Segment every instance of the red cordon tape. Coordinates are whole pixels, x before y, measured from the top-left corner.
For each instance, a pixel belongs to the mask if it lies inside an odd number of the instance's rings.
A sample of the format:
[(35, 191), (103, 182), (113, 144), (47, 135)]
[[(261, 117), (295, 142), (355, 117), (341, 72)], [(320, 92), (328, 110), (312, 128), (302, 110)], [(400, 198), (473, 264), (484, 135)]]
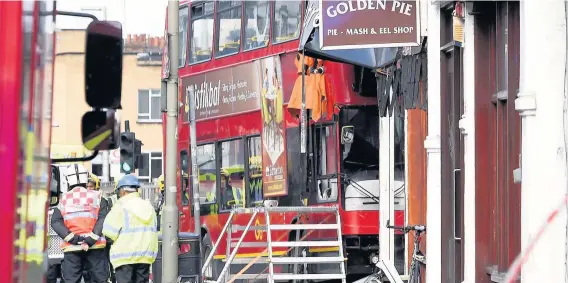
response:
[(534, 248), (534, 247), (544, 233), (548, 227), (554, 220), (562, 209), (565, 209), (565, 207), (568, 202), (568, 195), (566, 195), (562, 202), (558, 205), (554, 211), (552, 211), (548, 217), (546, 222), (542, 224), (538, 231), (537, 236), (530, 240), (528, 246), (518, 255), (506, 274), (504, 282), (507, 283), (513, 283), (518, 276), (519, 276), (522, 265), (528, 260), (528, 257)]

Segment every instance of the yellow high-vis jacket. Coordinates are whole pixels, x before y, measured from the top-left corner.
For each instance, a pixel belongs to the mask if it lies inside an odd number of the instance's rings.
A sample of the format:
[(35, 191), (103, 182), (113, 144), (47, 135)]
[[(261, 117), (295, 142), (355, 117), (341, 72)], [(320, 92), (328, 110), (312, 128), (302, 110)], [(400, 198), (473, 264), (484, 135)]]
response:
[(118, 199), (106, 217), (103, 228), (103, 232), (104, 236), (113, 241), (110, 251), (110, 261), (115, 269), (123, 265), (136, 264), (152, 264), (157, 257), (158, 249), (157, 218), (153, 207), (149, 201), (141, 199), (139, 193), (130, 193)]

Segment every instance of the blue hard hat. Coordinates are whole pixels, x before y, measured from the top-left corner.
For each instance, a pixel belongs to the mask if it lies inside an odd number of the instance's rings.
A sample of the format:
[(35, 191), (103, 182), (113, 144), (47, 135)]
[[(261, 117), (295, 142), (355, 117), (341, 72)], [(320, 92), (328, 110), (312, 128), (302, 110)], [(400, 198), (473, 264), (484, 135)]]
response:
[(133, 175), (127, 175), (122, 178), (119, 181), (116, 188), (117, 191), (123, 187), (140, 188), (140, 183), (137, 177)]

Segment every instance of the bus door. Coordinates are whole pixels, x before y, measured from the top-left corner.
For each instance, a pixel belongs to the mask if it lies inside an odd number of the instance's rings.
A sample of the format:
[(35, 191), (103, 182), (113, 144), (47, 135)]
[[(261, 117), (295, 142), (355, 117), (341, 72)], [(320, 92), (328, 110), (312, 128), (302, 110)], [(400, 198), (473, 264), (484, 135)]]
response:
[[(338, 205), (338, 189), (339, 187), (337, 173), (337, 137), (335, 124), (331, 123), (315, 124), (311, 130), (311, 135), (309, 135), (309, 148), (312, 154), (310, 154), (311, 158), (308, 169), (310, 181), (310, 192), (308, 200), (308, 205)], [(336, 222), (335, 216), (328, 213), (315, 213), (310, 216), (310, 223), (332, 223)], [(318, 239), (336, 236), (329, 233), (336, 233), (324, 230), (311, 232)]]

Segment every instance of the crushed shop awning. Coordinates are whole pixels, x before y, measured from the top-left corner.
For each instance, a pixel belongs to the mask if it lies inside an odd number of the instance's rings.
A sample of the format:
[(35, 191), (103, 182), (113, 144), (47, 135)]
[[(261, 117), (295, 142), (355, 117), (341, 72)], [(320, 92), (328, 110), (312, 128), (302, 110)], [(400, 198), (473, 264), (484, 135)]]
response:
[(428, 82), (427, 75), (427, 56), (426, 52), (421, 52), (416, 54), (407, 55), (397, 60), (396, 64), (392, 64), (386, 68), (378, 70), (376, 74), (377, 100), (378, 98), (379, 116), (381, 117), (392, 116), (394, 112), (400, 115), (404, 115), (402, 110), (419, 109), (426, 111), (428, 106), (427, 95)]
[(302, 29), (299, 50), (303, 50), (307, 56), (325, 60), (350, 64), (371, 69), (381, 68), (393, 63), (396, 59), (400, 51), (398, 47), (388, 48), (375, 48), (355, 49), (333, 50), (321, 50), (319, 39), (319, 0), (310, 0), (306, 6), (305, 19)]
[[(401, 114), (403, 109), (421, 109), (427, 112), (427, 99), (426, 95), (427, 83), (427, 74), (426, 37), (423, 38), (421, 46), (413, 47), (400, 47), (330, 50), (321, 50), (319, 39), (319, 0), (310, 0), (306, 7), (305, 18), (300, 39), (299, 50), (304, 52), (307, 56), (319, 59), (356, 65), (356, 81), (361, 81), (355, 90), (362, 96), (377, 96), (380, 117), (391, 116), (395, 113)], [(376, 92), (364, 88), (371, 85), (362, 82), (370, 80), (377, 80), (371, 84), (376, 88)], [(369, 77), (374, 75), (374, 79)], [(392, 89), (392, 93), (388, 90)]]

